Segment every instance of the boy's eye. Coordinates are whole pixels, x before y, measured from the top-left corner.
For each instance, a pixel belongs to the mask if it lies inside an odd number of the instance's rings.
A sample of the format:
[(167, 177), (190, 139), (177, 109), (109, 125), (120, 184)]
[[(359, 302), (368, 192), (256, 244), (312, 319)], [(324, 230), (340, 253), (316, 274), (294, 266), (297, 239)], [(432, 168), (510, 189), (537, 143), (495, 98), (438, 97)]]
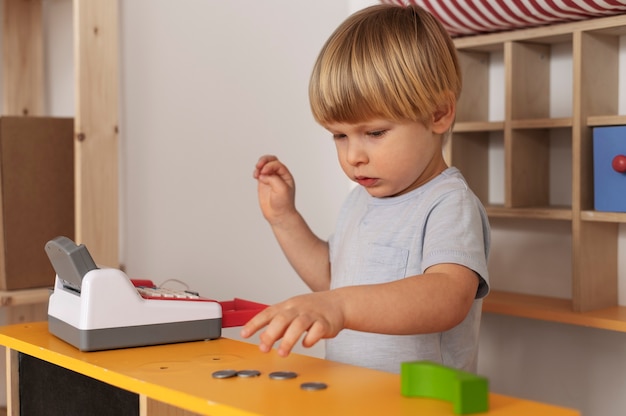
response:
[(346, 137), (346, 135), (344, 134), (337, 133), (339, 134), (333, 134), (333, 139), (336, 140), (341, 139)]
[(378, 137), (383, 136), (386, 132), (386, 130), (379, 130), (375, 131), (372, 131), (367, 134), (371, 136), (374, 137)]

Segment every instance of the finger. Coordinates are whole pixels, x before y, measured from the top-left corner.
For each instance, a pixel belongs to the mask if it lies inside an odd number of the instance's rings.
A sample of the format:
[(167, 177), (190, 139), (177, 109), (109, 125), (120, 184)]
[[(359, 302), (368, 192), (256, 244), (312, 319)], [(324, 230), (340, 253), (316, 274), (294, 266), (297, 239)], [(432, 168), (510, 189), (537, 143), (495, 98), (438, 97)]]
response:
[(259, 168), (260, 175), (283, 175), (289, 172), (287, 169), (281, 162), (276, 159), (276, 160), (267, 161), (263, 166)]
[(303, 316), (299, 316), (290, 323), (283, 336), (280, 344), (277, 351), (280, 356), (285, 357), (289, 355), (295, 345), (301, 337), (309, 328), (312, 324), (312, 320)]
[(267, 330), (263, 332), (262, 332), (259, 338), (260, 339), (259, 348), (261, 351), (266, 353), (270, 351), (273, 347), (273, 346), (277, 339), (269, 334)]
[(271, 313), (271, 307), (265, 309), (257, 314), (246, 323), (241, 330), (240, 333), (243, 338), (248, 338), (255, 334), (259, 330), (264, 327), (270, 322), (271, 318), (270, 311)]
[(259, 183), (259, 186), (270, 186), (271, 190), (277, 193), (281, 193), (289, 192), (291, 188), (287, 182), (281, 176), (273, 175), (269, 175), (261, 174), (258, 179)]
[(259, 159), (256, 164), (255, 167), (256, 170), (261, 171), (268, 163), (277, 162), (278, 162), (278, 158), (272, 155), (265, 155), (260, 158)]
[(276, 156), (272, 155), (265, 155), (260, 157), (255, 165), (255, 168), (253, 172), (253, 177), (257, 180), (259, 176), (261, 171), (266, 164), (272, 161), (276, 161), (278, 160)]
[(288, 317), (283, 314), (276, 314), (272, 319), (267, 326), (264, 332), (259, 337), (261, 342), (259, 346), (262, 352), (269, 352), (273, 347), (276, 342), (283, 337), (291, 322), (292, 318)]
[(303, 339), (302, 344), (304, 347), (309, 348), (313, 346), (322, 339), (326, 337), (327, 330), (325, 326), (321, 322), (317, 321), (309, 328), (307, 333)]
[(271, 161), (275, 161), (279, 159), (276, 156), (272, 155), (262, 155), (258, 160), (256, 166), (258, 168), (260, 168), (267, 163)]

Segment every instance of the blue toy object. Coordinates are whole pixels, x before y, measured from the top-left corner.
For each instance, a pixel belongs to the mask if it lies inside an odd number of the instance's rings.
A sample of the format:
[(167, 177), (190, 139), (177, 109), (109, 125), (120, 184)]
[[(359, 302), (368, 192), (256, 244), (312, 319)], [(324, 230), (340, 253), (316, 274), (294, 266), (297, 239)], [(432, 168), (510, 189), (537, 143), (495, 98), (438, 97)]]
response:
[(626, 126), (608, 126), (594, 128), (594, 192), (595, 210), (599, 211), (620, 212), (626, 212)]

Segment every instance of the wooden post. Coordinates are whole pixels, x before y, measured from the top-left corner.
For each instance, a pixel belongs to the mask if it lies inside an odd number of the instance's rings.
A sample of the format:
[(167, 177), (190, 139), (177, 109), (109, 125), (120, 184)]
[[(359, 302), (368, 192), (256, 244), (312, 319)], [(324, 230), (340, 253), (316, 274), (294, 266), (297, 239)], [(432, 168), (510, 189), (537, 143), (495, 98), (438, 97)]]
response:
[(119, 267), (118, 238), (118, 115), (118, 0), (74, 0), (75, 68), (76, 77), (75, 160), (76, 188), (76, 241), (87, 245), (96, 263), (112, 267)]
[(6, 376), (7, 398), (7, 416), (20, 416), (19, 378), (19, 366), (18, 351), (8, 348), (5, 348), (6, 360)]
[(182, 409), (176, 407), (150, 398), (144, 395), (139, 395), (140, 407), (139, 416), (200, 416), (199, 414)]
[(2, 85), (3, 97), (2, 102), (4, 115), (32, 115), (39, 116), (44, 115), (44, 81), (42, 11), (42, 0), (3, 0), (2, 37)]

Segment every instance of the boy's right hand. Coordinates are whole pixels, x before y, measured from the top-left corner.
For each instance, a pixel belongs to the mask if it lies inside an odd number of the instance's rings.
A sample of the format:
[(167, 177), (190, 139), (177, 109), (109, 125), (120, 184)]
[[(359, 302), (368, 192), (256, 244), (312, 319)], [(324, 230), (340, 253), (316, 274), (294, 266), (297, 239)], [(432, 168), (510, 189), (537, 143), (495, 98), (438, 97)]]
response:
[(296, 213), (295, 202), (295, 183), (292, 175), (285, 165), (279, 161), (277, 157), (272, 155), (265, 155), (258, 159), (252, 176), (258, 181), (258, 193), (259, 203), (263, 214), (266, 220), (272, 225), (278, 224), (285, 215)]
[(246, 323), (241, 331), (241, 337), (248, 338), (259, 331), (264, 330), (259, 334), (261, 352), (269, 352), (276, 342), (280, 341), (278, 348), (278, 354), (283, 357), (288, 356), (300, 338), (304, 347), (311, 347), (322, 339), (333, 338), (344, 328), (345, 320), (345, 313), (340, 291), (325, 290), (294, 297), (264, 309)]

